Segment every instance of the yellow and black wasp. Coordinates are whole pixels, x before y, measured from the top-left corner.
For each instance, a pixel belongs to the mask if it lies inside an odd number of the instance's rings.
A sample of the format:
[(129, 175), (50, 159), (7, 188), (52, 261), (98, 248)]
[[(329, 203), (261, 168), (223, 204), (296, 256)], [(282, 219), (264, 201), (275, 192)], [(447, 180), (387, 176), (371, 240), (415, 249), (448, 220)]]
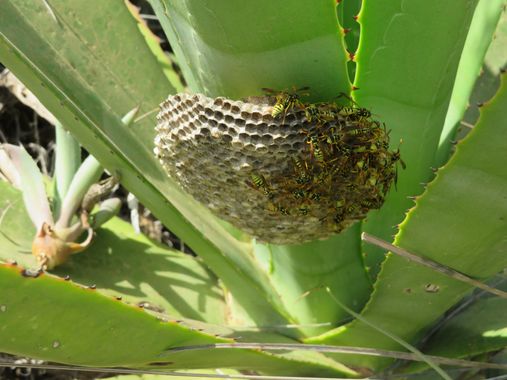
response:
[(370, 118), (372, 114), (371, 113), (368, 109), (355, 106), (344, 106), (339, 109), (338, 113), (342, 116), (346, 117), (348, 120), (353, 121), (362, 121)]
[(362, 121), (370, 119), (372, 115), (368, 109), (360, 107), (357, 104), (351, 97), (344, 93), (340, 93), (339, 97), (344, 97), (348, 99), (351, 105), (347, 106), (343, 106), (338, 108), (338, 113), (342, 116), (351, 121)]
[(268, 206), (268, 211), (275, 213), (279, 213), (283, 215), (290, 215), (290, 211), (285, 207), (279, 203), (269, 203)]
[[(391, 155), (391, 163), (394, 163), (395, 167), (394, 180), (395, 189), (397, 189), (398, 169), (398, 161), (404, 171), (406, 168), (406, 166), (405, 162), (401, 159), (400, 151), (400, 147), (399, 146), (397, 150), (392, 152)], [(402, 144), (402, 140), (400, 138), (400, 145)]]
[(310, 146), (310, 153), (313, 158), (320, 164), (323, 164), (325, 159), (324, 158), (324, 154), (319, 144), (318, 137), (315, 135), (310, 135), (307, 140), (307, 142)]
[(311, 177), (309, 174), (308, 164), (304, 160), (299, 157), (295, 157), (291, 160), (293, 160), (294, 170), (297, 177), (296, 178), (296, 183), (301, 184), (306, 184), (310, 182), (311, 181)]
[(306, 119), (310, 122), (320, 122), (320, 111), (316, 104), (308, 104), (310, 105), (304, 107), (305, 115)]
[(372, 129), (370, 128), (353, 128), (348, 130), (347, 129), (346, 133), (351, 136), (356, 136), (361, 135), (359, 134), (365, 135), (372, 131)]
[(273, 198), (273, 194), (270, 187), (262, 174), (259, 174), (251, 173), (250, 177), (252, 181), (245, 181), (246, 184), (253, 189), (262, 191), (269, 199)]
[(283, 115), (282, 123), (284, 123), (286, 114), (293, 108), (296, 107), (303, 108), (304, 106), (300, 99), (301, 96), (308, 96), (308, 93), (303, 92), (309, 90), (309, 87), (304, 87), (297, 89), (293, 88), (293, 91), (277, 91), (272, 89), (266, 88), (262, 88), (263, 91), (270, 95), (275, 97), (276, 102), (272, 110), (271, 115), (274, 119), (282, 115)]
[(319, 106), (318, 111), (319, 109), (319, 121), (321, 122), (332, 121), (336, 119), (338, 114), (339, 114), (339, 109), (337, 105), (333, 103), (327, 103)]

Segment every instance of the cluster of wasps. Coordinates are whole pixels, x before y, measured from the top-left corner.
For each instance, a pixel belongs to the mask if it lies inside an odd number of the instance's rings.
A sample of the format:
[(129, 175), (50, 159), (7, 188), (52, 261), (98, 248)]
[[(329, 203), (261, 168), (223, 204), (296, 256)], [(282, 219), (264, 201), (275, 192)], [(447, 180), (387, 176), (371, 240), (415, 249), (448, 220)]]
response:
[(309, 122), (301, 124), (301, 133), (305, 135), (306, 147), (299, 156), (289, 158), (288, 172), (277, 178), (267, 178), (261, 173), (251, 173), (250, 186), (264, 194), (268, 198), (269, 210), (275, 213), (294, 216), (314, 216), (322, 223), (338, 232), (350, 225), (353, 221), (365, 218), (368, 211), (381, 207), (392, 184), (396, 185), (398, 173), (398, 163), (404, 169), (406, 164), (401, 160), (399, 150), (389, 152), (389, 133), (383, 123), (373, 119), (370, 111), (357, 105), (349, 98), (350, 104), (346, 106), (341, 106), (334, 103), (302, 103), (301, 98), (309, 88), (304, 87), (298, 90), (277, 92), (269, 89), (263, 89), (274, 98), (275, 103), (272, 109), (272, 117), (285, 119), (286, 114), (291, 111), (304, 113), (304, 118)]

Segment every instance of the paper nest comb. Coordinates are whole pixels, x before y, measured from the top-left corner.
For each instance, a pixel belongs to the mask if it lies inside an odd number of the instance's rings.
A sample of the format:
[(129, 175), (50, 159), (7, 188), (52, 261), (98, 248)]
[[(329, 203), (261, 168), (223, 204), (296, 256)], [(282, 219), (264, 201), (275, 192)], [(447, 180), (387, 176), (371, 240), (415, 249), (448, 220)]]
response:
[(162, 103), (156, 128), (155, 153), (168, 174), (197, 200), (205, 205), (215, 214), (263, 242), (279, 244), (294, 244), (317, 239), (323, 239), (335, 234), (364, 217), (370, 209), (380, 207), (389, 188), (396, 176), (396, 162), (399, 158), (399, 152), (388, 152), (388, 133), (379, 123), (352, 113), (343, 115), (335, 113), (332, 119), (325, 122), (309, 121), (303, 107), (295, 107), (287, 112), (284, 117), (271, 117), (275, 97), (253, 97), (244, 102), (222, 98), (211, 98), (198, 94), (176, 94)]

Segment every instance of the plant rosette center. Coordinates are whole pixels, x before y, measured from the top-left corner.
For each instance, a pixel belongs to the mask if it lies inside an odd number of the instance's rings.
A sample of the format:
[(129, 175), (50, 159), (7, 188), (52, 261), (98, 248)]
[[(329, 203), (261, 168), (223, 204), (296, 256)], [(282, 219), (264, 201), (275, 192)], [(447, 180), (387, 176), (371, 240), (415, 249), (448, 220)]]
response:
[(341, 231), (355, 222), (364, 218), (370, 209), (380, 209), (392, 183), (396, 181), (398, 161), (402, 162), (398, 151), (389, 151), (389, 135), (384, 124), (372, 119), (369, 110), (355, 106), (338, 106), (333, 103), (304, 104), (290, 93), (281, 93), (274, 96), (252, 97), (243, 102), (222, 98), (210, 98), (200, 94), (179, 94), (169, 97), (161, 106), (156, 129), (155, 153), (168, 174), (197, 200), (205, 205), (218, 216), (262, 241), (279, 244), (291, 244), (326, 238)]

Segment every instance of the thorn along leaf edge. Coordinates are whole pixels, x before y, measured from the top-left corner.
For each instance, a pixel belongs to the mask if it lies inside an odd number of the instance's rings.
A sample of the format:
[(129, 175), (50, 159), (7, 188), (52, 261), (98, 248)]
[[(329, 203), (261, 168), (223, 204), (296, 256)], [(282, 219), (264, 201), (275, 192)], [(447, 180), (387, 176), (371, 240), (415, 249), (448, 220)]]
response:
[(373, 119), (370, 111), (351, 102), (349, 106), (339, 106), (334, 103), (307, 104), (300, 101), (308, 87), (286, 91), (265, 90), (266, 96), (250, 97), (244, 101), (235, 101), (221, 97), (210, 98), (200, 94), (179, 94), (171, 96), (161, 104), (161, 110), (157, 117), (155, 153), (168, 174), (197, 200), (207, 206), (213, 213), (262, 241), (278, 244), (292, 244), (326, 238), (341, 231), (357, 221), (365, 218), (369, 210), (380, 208), (392, 184), (397, 182), (398, 164), (405, 167), (398, 150), (389, 152), (389, 133), (383, 123)]

